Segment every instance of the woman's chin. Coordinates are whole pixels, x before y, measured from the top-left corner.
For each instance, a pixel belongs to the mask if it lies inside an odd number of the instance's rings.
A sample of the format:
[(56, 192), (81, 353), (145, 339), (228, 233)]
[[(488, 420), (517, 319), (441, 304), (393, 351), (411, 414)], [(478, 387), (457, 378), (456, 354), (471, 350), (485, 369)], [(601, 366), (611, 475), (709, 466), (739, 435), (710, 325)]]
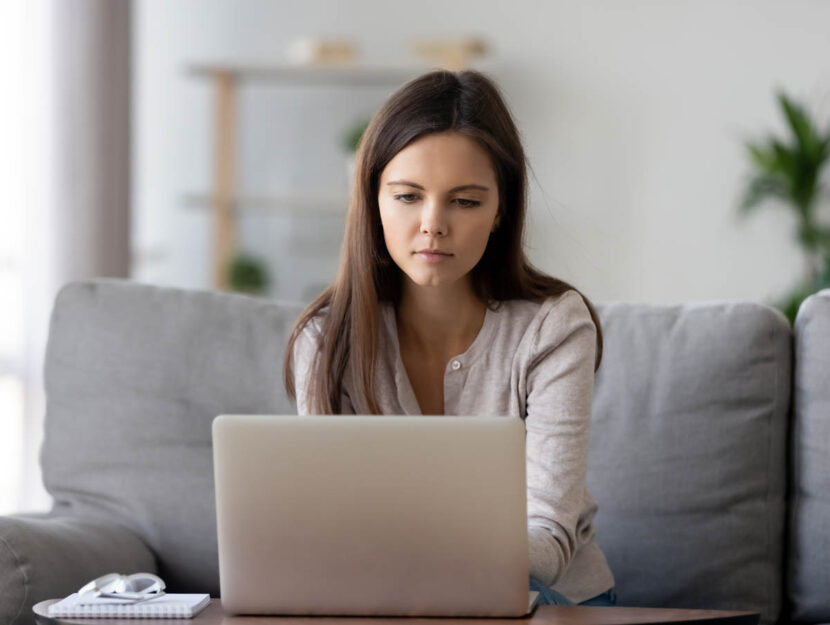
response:
[(447, 288), (460, 285), (464, 277), (456, 276), (442, 275), (438, 273), (431, 273), (425, 274), (409, 275), (409, 281), (412, 286), (422, 288)]

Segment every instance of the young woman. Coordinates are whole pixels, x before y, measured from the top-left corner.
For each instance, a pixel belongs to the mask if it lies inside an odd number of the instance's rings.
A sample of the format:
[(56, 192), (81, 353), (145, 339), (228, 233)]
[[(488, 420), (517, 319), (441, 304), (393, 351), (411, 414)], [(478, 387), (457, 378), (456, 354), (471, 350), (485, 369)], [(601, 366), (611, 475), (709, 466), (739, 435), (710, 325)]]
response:
[(300, 414), (416, 414), (505, 415), (525, 419), (531, 588), (540, 591), (540, 603), (614, 605), (613, 575), (594, 537), (593, 520), (597, 507), (585, 488), (585, 474), (594, 374), (601, 361), (602, 337), (599, 320), (590, 302), (571, 285), (537, 271), (529, 264), (522, 247), (526, 197), (526, 162), (518, 132), (498, 88), (484, 73), (434, 71), (413, 79), (393, 94), (374, 115), (361, 140), (337, 279), (301, 314), (290, 337), (285, 356), (284, 383)]

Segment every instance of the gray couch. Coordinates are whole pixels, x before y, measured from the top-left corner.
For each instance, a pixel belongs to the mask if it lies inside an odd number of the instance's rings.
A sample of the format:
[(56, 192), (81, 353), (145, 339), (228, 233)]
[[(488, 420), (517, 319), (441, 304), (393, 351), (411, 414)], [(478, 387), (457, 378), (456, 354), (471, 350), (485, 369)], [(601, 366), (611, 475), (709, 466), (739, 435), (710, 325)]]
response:
[[(662, 306), (627, 303), (596, 303), (604, 327), (605, 354), (596, 378), (588, 485), (599, 505), (597, 535), (615, 573), (620, 605), (758, 610), (764, 622), (830, 623), (830, 292), (813, 295), (801, 308), (794, 332), (780, 312), (751, 302), (712, 302)], [(219, 594), (210, 423), (220, 413), (290, 413), (295, 410), (283, 392), (281, 370), (284, 343), (300, 307), (247, 296), (156, 287), (118, 280), (102, 279), (66, 285), (57, 297), (52, 316), (45, 371), (47, 410), (41, 458), (45, 485), (56, 501), (50, 514), (0, 517), (0, 623), (30, 623), (31, 605), (46, 598), (64, 596), (103, 572), (156, 572), (167, 581), (169, 591)]]

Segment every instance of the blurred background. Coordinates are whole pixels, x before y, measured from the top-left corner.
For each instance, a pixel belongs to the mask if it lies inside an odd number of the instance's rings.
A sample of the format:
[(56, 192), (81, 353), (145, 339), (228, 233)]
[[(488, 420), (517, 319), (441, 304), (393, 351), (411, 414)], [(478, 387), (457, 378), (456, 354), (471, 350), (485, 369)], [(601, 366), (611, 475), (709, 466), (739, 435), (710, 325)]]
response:
[(387, 96), (409, 79), (437, 67), (485, 70), (500, 86), (522, 135), (530, 166), (528, 249), (531, 260), (543, 270), (572, 283), (595, 302), (630, 301), (675, 304), (704, 300), (751, 300), (778, 307), (790, 317), (804, 295), (829, 285), (830, 207), (826, 162), (830, 145), (830, 1), (601, 0), (422, 0), (416, 3), (336, 0), (4, 0), (0, 7), (0, 180), (4, 200), (0, 220), (0, 514), (48, 509), (51, 501), (41, 485), (38, 457), (45, 404), (42, 371), (51, 307), (58, 289), (70, 281), (105, 275), (182, 288), (238, 290), (260, 297), (308, 302), (335, 274), (351, 181), (354, 147), (367, 120)]

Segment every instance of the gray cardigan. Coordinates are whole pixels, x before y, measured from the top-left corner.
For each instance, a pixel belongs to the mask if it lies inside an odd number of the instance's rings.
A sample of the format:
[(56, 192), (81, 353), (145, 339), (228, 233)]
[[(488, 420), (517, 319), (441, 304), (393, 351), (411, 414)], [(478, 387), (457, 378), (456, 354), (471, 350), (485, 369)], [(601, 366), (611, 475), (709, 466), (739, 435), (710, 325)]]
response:
[[(444, 375), (444, 413), (454, 415), (492, 415), (524, 418), (526, 430), (527, 481), (530, 574), (577, 603), (596, 596), (614, 586), (614, 577), (594, 537), (593, 518), (598, 507), (587, 491), (585, 482), (596, 348), (596, 329), (585, 302), (575, 290), (539, 302), (509, 300), (487, 309), (483, 326), (468, 351), (449, 360)], [(377, 397), (382, 414), (416, 415), (421, 413), (400, 355), (394, 307), (383, 303), (379, 361), (376, 373)], [(310, 413), (306, 393), (308, 371), (316, 348), (318, 325), (308, 324), (294, 346), (298, 414)], [(366, 413), (365, 409), (352, 403), (348, 385), (344, 381), (343, 413)]]

